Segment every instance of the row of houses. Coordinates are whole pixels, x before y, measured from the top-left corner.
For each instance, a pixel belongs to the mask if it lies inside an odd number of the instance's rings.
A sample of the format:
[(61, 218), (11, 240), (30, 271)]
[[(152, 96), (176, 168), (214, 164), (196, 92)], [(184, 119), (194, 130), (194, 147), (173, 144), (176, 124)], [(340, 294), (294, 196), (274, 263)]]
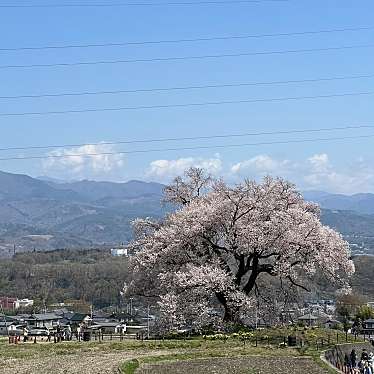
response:
[(116, 314), (96, 313), (89, 314), (81, 313), (76, 313), (64, 309), (46, 313), (24, 314), (20, 314), (13, 316), (0, 315), (0, 335), (8, 335), (9, 330), (16, 328), (19, 329), (27, 328), (28, 330), (43, 329), (48, 329), (48, 331), (54, 331), (59, 327), (63, 329), (69, 326), (72, 332), (76, 332), (78, 327), (83, 327), (93, 330), (98, 330), (105, 334), (114, 334), (119, 333), (136, 334), (147, 330), (147, 324), (143, 324), (136, 321), (130, 316), (125, 313)]

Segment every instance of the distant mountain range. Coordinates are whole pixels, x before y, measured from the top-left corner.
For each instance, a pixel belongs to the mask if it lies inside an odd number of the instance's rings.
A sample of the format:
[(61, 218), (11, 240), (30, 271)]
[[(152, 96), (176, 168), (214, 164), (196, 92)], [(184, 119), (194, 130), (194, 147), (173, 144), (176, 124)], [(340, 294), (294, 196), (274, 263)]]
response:
[(368, 193), (361, 193), (352, 195), (334, 194), (330, 194), (325, 192), (319, 191), (307, 191), (303, 193), (303, 194), (306, 199), (318, 203), (321, 207), (325, 209), (338, 210), (348, 210), (363, 214), (374, 214), (374, 194)]
[(84, 181), (70, 183), (48, 179), (38, 179), (27, 176), (0, 172), (0, 255), (11, 253), (15, 244), (17, 250), (31, 250), (35, 248), (45, 250), (68, 247), (72, 248), (117, 245), (130, 240), (132, 236), (131, 222), (135, 217), (143, 216), (162, 217), (166, 212), (167, 208), (161, 204), (163, 184), (134, 181), (123, 183)]
[[(131, 221), (137, 217), (162, 217), (170, 209), (161, 203), (164, 185), (139, 181), (130, 181), (125, 183), (99, 182), (85, 180), (69, 182), (52, 179), (47, 177), (33, 178), (23, 175), (0, 172), (0, 256), (12, 254), (14, 244), (17, 251), (46, 250), (61, 248), (84, 248), (119, 245), (132, 239)], [(320, 204), (322, 208), (322, 222), (338, 230), (349, 240), (356, 251), (374, 251), (374, 194), (357, 194), (351, 196), (327, 193), (320, 191), (308, 191), (303, 193), (306, 199)]]
[(353, 254), (374, 254), (374, 194), (368, 193), (361, 193), (352, 195), (332, 194), (321, 191), (307, 191), (303, 193), (305, 199), (318, 203), (322, 209), (322, 222), (342, 233), (346, 240), (350, 242)]

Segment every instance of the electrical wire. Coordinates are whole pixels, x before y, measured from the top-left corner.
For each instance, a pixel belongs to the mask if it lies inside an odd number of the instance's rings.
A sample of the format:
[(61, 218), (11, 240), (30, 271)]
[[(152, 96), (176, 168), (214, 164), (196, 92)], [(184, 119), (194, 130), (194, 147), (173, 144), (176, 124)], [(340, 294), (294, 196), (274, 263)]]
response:
[(214, 135), (185, 137), (166, 138), (148, 139), (144, 139), (121, 141), (102, 142), (94, 143), (86, 143), (72, 144), (56, 145), (34, 146), (0, 148), (0, 151), (29, 150), (45, 149), (68, 148), (77, 148), (85, 146), (96, 146), (115, 145), (134, 144), (153, 143), (177, 141), (205, 140), (254, 136), (296, 134), (307, 133), (326, 132), (335, 131), (352, 130), (369, 129), (374, 129), (374, 125), (351, 125), (349, 126), (345, 126), (326, 128), (292, 130), (270, 131), (229, 134)]
[(254, 4), (277, 3), (286, 3), (292, 0), (201, 0), (199, 1), (189, 1), (175, 2), (171, 1), (167, 2), (148, 2), (116, 3), (71, 3), (49, 4), (8, 4), (0, 5), (0, 8), (7, 8), (11, 9), (13, 8), (18, 9), (27, 8), (93, 8), (97, 7), (102, 8), (125, 7), (152, 6), (177, 6), (214, 5), (237, 4)]
[(374, 44), (360, 44), (358, 45), (341, 46), (320, 48), (299, 49), (281, 50), (269, 51), (249, 52), (218, 54), (206, 55), (184, 56), (162, 57), (150, 58), (127, 59), (92, 61), (83, 61), (60, 63), (34, 64), (6, 65), (0, 65), (0, 69), (27, 68), (41, 68), (60, 67), (83, 66), (98, 65), (117, 64), (130, 63), (153, 62), (179, 61), (194, 60), (213, 59), (239, 57), (259, 56), (266, 55), (277, 55), (290, 54), (305, 53), (322, 52), (344, 50), (362, 49), (369, 48), (373, 48)]
[(111, 152), (86, 153), (82, 154), (44, 155), (46, 156), (24, 156), (4, 158), (0, 158), (0, 161), (23, 160), (48, 159), (57, 159), (73, 157), (86, 157), (120, 155), (143, 153), (159, 152), (180, 151), (191, 150), (208, 149), (231, 148), (253, 146), (290, 144), (305, 143), (311, 143), (321, 141), (338, 141), (343, 140), (364, 139), (373, 138), (374, 134), (368, 134), (369, 135), (325, 138), (303, 139), (295, 140), (275, 141), (252, 143), (247, 143), (237, 144), (201, 146), (187, 147), (173, 148), (155, 149), (135, 150), (131, 151)]
[(236, 100), (205, 102), (201, 102), (177, 104), (153, 105), (149, 105), (126, 107), (99, 108), (62, 110), (60, 111), (51, 111), (7, 113), (0, 113), (0, 117), (9, 117), (32, 116), (57, 115), (68, 114), (88, 113), (107, 112), (134, 110), (163, 109), (170, 108), (198, 107), (209, 106), (213, 106), (235, 104), (248, 104), (255, 103), (276, 102), (319, 99), (336, 98), (344, 97), (363, 96), (374, 95), (374, 91), (370, 91), (366, 92), (361, 92), (323, 95), (291, 97), (269, 98)]
[(174, 91), (220, 88), (228, 88), (252, 86), (292, 84), (301, 83), (309, 83), (340, 80), (349, 80), (369, 78), (373, 78), (374, 74), (368, 74), (364, 75), (340, 76), (331, 77), (327, 77), (297, 80), (274, 81), (233, 83), (219, 84), (195, 85), (185, 86), (163, 87), (148, 88), (132, 89), (110, 90), (95, 91), (75, 92), (51, 93), (8, 96), (0, 96), (0, 99), (17, 99), (34, 98), (57, 97), (83, 96), (96, 95), (112, 95), (126, 93), (155, 92)]
[(317, 30), (294, 32), (272, 33), (263, 34), (241, 35), (216, 36), (208, 37), (189, 38), (181, 39), (150, 40), (143, 41), (121, 42), (96, 43), (86, 44), (49, 45), (43, 46), (33, 46), (9, 48), (0, 48), (0, 51), (28, 51), (56, 49), (73, 49), (90, 48), (115, 47), (137, 45), (160, 44), (171, 44), (182, 43), (203, 42), (225, 40), (236, 40), (256, 38), (263, 38), (295, 36), (310, 35), (331, 33), (365, 31), (373, 30), (374, 26), (364, 26), (362, 27), (351, 27), (331, 29)]

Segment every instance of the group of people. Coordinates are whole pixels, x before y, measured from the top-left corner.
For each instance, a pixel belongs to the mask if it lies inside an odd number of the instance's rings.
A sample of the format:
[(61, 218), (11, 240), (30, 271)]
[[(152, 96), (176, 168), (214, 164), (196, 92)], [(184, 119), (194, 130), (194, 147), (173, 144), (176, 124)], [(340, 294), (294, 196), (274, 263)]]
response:
[(348, 371), (347, 373), (352, 374), (374, 374), (374, 355), (371, 351), (370, 353), (364, 348), (359, 358), (354, 348), (349, 355), (345, 353), (345, 366)]
[[(53, 330), (45, 328), (37, 334), (33, 333), (32, 328), (31, 330), (27, 327), (23, 327), (22, 330), (17, 332), (16, 330), (9, 329), (9, 343), (14, 343), (16, 344), (21, 341), (21, 336), (22, 336), (24, 344), (30, 340), (34, 340), (36, 343), (36, 337), (39, 336), (43, 341), (44, 336), (49, 343), (53, 337), (54, 342), (67, 341), (72, 340), (73, 336), (72, 330), (70, 325), (63, 327), (59, 325)], [(77, 341), (78, 339), (78, 332), (77, 333)]]

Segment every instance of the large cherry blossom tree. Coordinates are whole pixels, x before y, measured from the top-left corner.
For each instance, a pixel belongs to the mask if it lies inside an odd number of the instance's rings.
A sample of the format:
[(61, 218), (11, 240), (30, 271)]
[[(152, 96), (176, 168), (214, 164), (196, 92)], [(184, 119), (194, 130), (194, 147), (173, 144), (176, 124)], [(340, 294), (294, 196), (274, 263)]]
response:
[(261, 291), (261, 279), (265, 276), (278, 278), (284, 287), (308, 289), (308, 279), (317, 273), (324, 276), (341, 287), (346, 286), (346, 280), (354, 271), (348, 244), (336, 231), (321, 224), (319, 206), (305, 201), (294, 185), (282, 179), (267, 177), (260, 183), (248, 179), (234, 186), (212, 178), (201, 169), (191, 168), (181, 177), (177, 177), (172, 184), (165, 189), (166, 200), (178, 208), (159, 223), (148, 219), (139, 219), (134, 222), (136, 238), (132, 245), (136, 252), (133, 261), (134, 279), (131, 290), (145, 296), (158, 297), (165, 322), (170, 328), (186, 324), (204, 324), (219, 316), (219, 308), (224, 321), (231, 322), (239, 321), (250, 310)]

